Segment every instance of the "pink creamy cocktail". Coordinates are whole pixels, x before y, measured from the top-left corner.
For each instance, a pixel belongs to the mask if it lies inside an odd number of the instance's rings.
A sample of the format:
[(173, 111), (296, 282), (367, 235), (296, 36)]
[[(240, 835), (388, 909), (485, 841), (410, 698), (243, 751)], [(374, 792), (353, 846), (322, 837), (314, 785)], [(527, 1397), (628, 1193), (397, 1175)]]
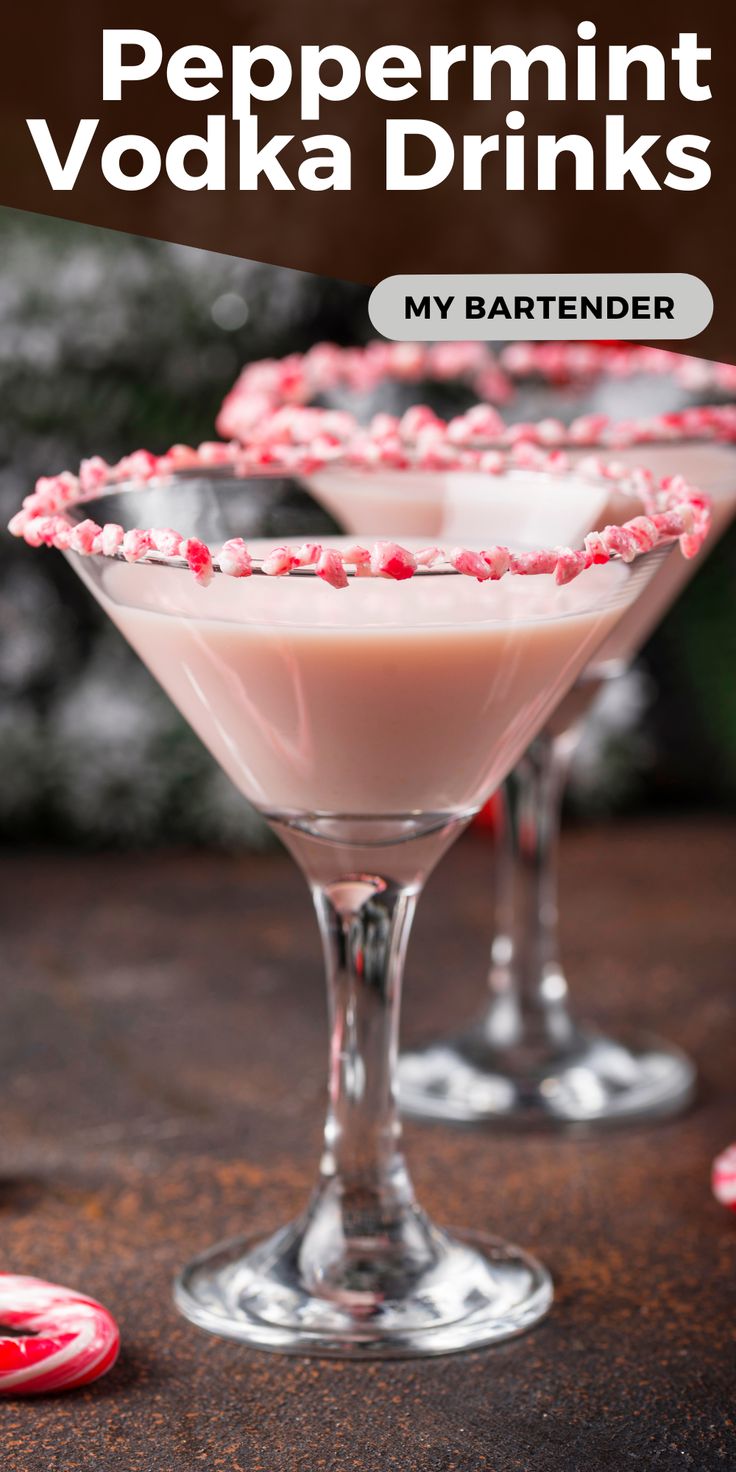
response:
[[(387, 523), (393, 536), (467, 540), (489, 536), (521, 548), (537, 539), (565, 543), (578, 541), (589, 531), (636, 513), (636, 504), (621, 491), (606, 496), (600, 482), (582, 472), (591, 458), (590, 448), (565, 450), (572, 467), (580, 466), (580, 475), (547, 479), (521, 470), (500, 478), (467, 471), (367, 470), (345, 467), (328, 468), (305, 478), (312, 493), (346, 530), (361, 536), (375, 534), (378, 524)], [(610, 639), (598, 649), (591, 668), (554, 714), (554, 730), (557, 735), (581, 721), (599, 691), (601, 679), (615, 676), (630, 664), (702, 563), (678, 556), (664, 558), (624, 618), (618, 621)], [(736, 516), (736, 445), (706, 440), (698, 442), (640, 444), (616, 449), (611, 458), (623, 467), (645, 466), (658, 478), (678, 474), (708, 493), (712, 501), (712, 521), (704, 555), (712, 549)]]
[[(310, 814), (385, 816), (422, 813), (453, 818), (470, 813), (499, 782), (630, 601), (629, 574), (621, 562), (590, 570), (562, 589), (541, 578), (507, 578), (490, 586), (443, 573), (415, 578), (407, 585), (387, 580), (359, 579), (343, 597), (311, 578), (253, 579), (249, 588), (220, 576), (204, 595), (184, 571), (109, 562), (93, 584), (99, 600), (237, 786), (262, 810), (292, 814), (308, 824)], [(248, 543), (253, 556), (270, 551), (267, 543)]]
[(531, 738), (676, 538), (693, 551), (708, 525), (701, 499), (686, 486), (650, 494), (640, 516), (575, 548), (538, 548), (518, 557), (502, 546), (414, 549), (384, 541), (369, 547), (312, 541), (314, 505), (303, 500), (294, 544), (253, 538), (261, 491), (247, 497), (248, 459), (211, 445), (158, 457), (139, 453), (115, 467), (87, 461), (80, 477), (58, 476), (40, 481), (10, 525), (32, 546), (60, 548), (242, 790), (259, 806), (301, 865), (312, 891), (325, 953), (331, 1026), (328, 1111), (318, 1181), (310, 1203), (298, 1219), (264, 1241), (249, 1236), (208, 1250), (188, 1265), (176, 1281), (176, 1302), (195, 1324), (261, 1347), (289, 1352), (388, 1357), (445, 1353), (505, 1339), (535, 1324), (552, 1302), (549, 1274), (531, 1256), (501, 1242), (434, 1227), (416, 1202), (402, 1152), (396, 1085), (398, 1015), (404, 957), (414, 908), (426, 875)]

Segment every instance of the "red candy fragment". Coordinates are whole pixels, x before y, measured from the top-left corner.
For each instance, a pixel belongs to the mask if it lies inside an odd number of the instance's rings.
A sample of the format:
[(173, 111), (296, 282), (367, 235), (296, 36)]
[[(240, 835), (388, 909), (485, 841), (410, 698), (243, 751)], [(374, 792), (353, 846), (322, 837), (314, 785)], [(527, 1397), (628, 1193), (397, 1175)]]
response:
[(348, 586), (348, 579), (342, 559), (338, 553), (327, 549), (323, 549), (315, 565), (315, 571), (317, 576), (336, 589), (341, 589)]
[(493, 577), (491, 568), (482, 554), (471, 550), (456, 549), (450, 553), (449, 560), (452, 566), (459, 572), (474, 577), (481, 582), (489, 580)]
[(124, 534), (121, 545), (124, 558), (129, 562), (137, 562), (152, 548), (152, 541), (150, 535), (147, 531), (135, 528), (130, 530)]
[(72, 528), (70, 536), (69, 545), (72, 550), (84, 554), (91, 554), (95, 542), (103, 530), (93, 521), (88, 518)]
[(570, 582), (589, 565), (587, 552), (583, 551), (576, 551), (569, 549), (560, 549), (554, 575), (557, 585), (563, 585)]
[(153, 528), (150, 533), (152, 547), (164, 556), (172, 558), (178, 556), (181, 548), (182, 538), (180, 534), (171, 528)]
[(269, 576), (282, 576), (289, 573), (296, 564), (296, 560), (292, 552), (287, 547), (279, 547), (274, 549), (263, 558), (262, 566), (263, 572)]
[(252, 559), (242, 538), (233, 538), (223, 544), (218, 559), (221, 571), (230, 576), (239, 577), (246, 577), (250, 575), (252, 570)]
[(198, 583), (203, 587), (208, 585), (211, 580), (213, 572), (213, 564), (211, 554), (206, 544), (193, 537), (182, 542), (180, 551), (180, 555), (184, 558)]
[(387, 542), (377, 542), (374, 547), (371, 556), (371, 570), (375, 576), (382, 576), (400, 581), (411, 577), (416, 569), (416, 559), (411, 552), (395, 543)]

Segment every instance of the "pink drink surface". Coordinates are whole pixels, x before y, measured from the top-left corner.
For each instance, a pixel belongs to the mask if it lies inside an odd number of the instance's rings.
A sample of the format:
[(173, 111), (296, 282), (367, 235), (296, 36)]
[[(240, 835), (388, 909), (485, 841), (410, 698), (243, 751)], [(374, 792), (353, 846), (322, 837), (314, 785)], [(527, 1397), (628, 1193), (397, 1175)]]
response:
[[(610, 490), (600, 480), (580, 475), (530, 475), (521, 470), (500, 476), (460, 471), (360, 471), (332, 467), (307, 477), (309, 490), (347, 532), (363, 538), (421, 538), (424, 542), (475, 543), (487, 537), (488, 543), (517, 546), (566, 545), (581, 541), (586, 533), (616, 515), (620, 504), (614, 499), (609, 515)], [(640, 508), (637, 501), (630, 514), (635, 514)], [(629, 514), (627, 500), (623, 514)]]
[(261, 808), (275, 814), (324, 813), (368, 816), (415, 813), (456, 814), (474, 809), (504, 777), (630, 601), (638, 575), (620, 564), (593, 569), (563, 589), (548, 578), (508, 578), (492, 585), (456, 575), (421, 577), (399, 584), (389, 580), (358, 579), (340, 593), (311, 576), (237, 581), (219, 575), (206, 590), (179, 570), (106, 562), (93, 568), (82, 560), (76, 563), (107, 611), (239, 789)]

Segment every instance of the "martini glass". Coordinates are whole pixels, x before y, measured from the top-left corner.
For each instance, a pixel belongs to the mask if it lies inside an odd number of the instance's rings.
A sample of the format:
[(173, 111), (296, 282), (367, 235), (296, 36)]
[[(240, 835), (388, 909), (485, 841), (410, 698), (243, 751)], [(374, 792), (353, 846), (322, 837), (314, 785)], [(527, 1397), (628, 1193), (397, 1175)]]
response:
[[(501, 1121), (514, 1125), (602, 1124), (672, 1114), (686, 1106), (694, 1092), (695, 1068), (679, 1049), (641, 1034), (609, 1040), (575, 1019), (569, 1008), (569, 988), (559, 957), (556, 859), (562, 797), (568, 768), (586, 714), (603, 683), (624, 671), (696, 569), (676, 553), (662, 563), (606, 646), (585, 671), (503, 786), (502, 831), (497, 860), (496, 921), (488, 982), (490, 994), (481, 1017), (458, 1034), (403, 1056), (400, 1063), (402, 1106), (413, 1115), (463, 1121)], [(678, 473), (711, 493), (715, 503), (709, 546), (724, 532), (736, 511), (736, 448), (706, 437), (687, 442), (667, 429), (671, 412), (692, 407), (699, 392), (710, 396), (715, 365), (650, 357), (635, 354), (627, 367), (618, 353), (590, 355), (585, 346), (550, 345), (545, 364), (529, 360), (525, 345), (514, 345), (502, 354), (502, 364), (515, 380), (514, 416), (527, 424), (605, 416), (613, 449), (582, 445), (576, 432), (564, 452), (572, 462), (594, 451), (625, 465), (645, 465), (658, 476)], [(341, 525), (359, 536), (374, 534), (467, 540), (486, 531), (512, 545), (524, 545), (527, 526), (544, 517), (550, 542), (577, 540), (584, 532), (630, 512), (564, 496), (553, 485), (542, 500), (519, 477), (513, 486), (468, 473), (425, 470), (367, 472), (341, 467), (309, 476), (309, 488)], [(378, 408), (400, 406), (356, 399), (352, 371), (336, 379), (327, 401), (365, 421)], [(396, 380), (383, 387), (416, 395), (417, 383), (403, 384), (403, 359)], [(238, 413), (248, 405), (229, 401), (228, 433), (238, 433)], [(651, 438), (652, 416), (660, 416), (661, 441)], [(630, 441), (632, 424), (636, 443), (621, 449), (616, 440)], [(719, 369), (715, 382), (727, 386)]]
[[(113, 557), (68, 555), (70, 562), (242, 792), (259, 808), (300, 864), (312, 892), (325, 952), (330, 1026), (328, 1108), (318, 1182), (304, 1214), (264, 1242), (245, 1238), (205, 1251), (185, 1268), (176, 1283), (176, 1301), (183, 1314), (204, 1328), (271, 1350), (364, 1357), (440, 1354), (500, 1340), (531, 1327), (552, 1301), (549, 1275), (532, 1257), (501, 1242), (437, 1228), (416, 1203), (401, 1149), (395, 1069), (403, 961), (414, 909), (426, 875), (520, 754), (630, 603), (663, 553), (656, 551), (628, 566), (617, 560), (590, 570), (560, 589), (547, 576), (480, 584), (442, 565), (403, 581), (353, 577), (341, 593), (321, 582), (310, 566), (281, 579), (265, 576), (257, 560), (253, 576), (241, 581), (217, 574), (204, 590), (178, 562), (153, 554), (134, 565)], [(242, 509), (247, 487), (228, 472), (173, 475), (153, 487), (130, 485), (80, 507), (78, 517), (170, 524), (212, 542), (246, 530), (254, 556), (273, 546), (274, 536), (254, 543), (252, 506)]]
[[(624, 672), (698, 567), (676, 553), (664, 561), (537, 736), (503, 786), (496, 878), (495, 921), (486, 1003), (479, 1018), (454, 1034), (402, 1055), (400, 1070), (402, 1107), (418, 1117), (527, 1126), (601, 1125), (668, 1116), (684, 1109), (694, 1096), (694, 1064), (674, 1045), (632, 1028), (628, 1036), (611, 1038), (577, 1019), (569, 1004), (569, 986), (560, 957), (558, 930), (558, 846), (562, 800), (567, 774), (588, 711), (604, 683)], [(615, 452), (617, 462), (647, 465), (657, 476), (680, 473), (712, 496), (712, 524), (705, 551), (714, 545), (736, 516), (736, 447), (707, 441), (678, 444), (653, 444)]]

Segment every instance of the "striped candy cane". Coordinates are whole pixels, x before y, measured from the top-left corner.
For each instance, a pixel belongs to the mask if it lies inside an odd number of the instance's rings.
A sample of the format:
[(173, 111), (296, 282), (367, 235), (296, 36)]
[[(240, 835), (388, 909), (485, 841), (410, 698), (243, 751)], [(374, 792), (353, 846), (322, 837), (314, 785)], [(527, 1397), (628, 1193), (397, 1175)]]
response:
[(717, 1200), (722, 1204), (736, 1211), (736, 1145), (731, 1145), (714, 1160), (712, 1171), (712, 1189)]
[[(0, 1396), (22, 1396), (59, 1391), (85, 1385), (106, 1373), (117, 1360), (120, 1339), (118, 1327), (109, 1312), (96, 1301), (67, 1288), (35, 1278), (10, 1274), (0, 1274)], [(24, 1332), (21, 1337), (2, 1335), (2, 1327)]]

